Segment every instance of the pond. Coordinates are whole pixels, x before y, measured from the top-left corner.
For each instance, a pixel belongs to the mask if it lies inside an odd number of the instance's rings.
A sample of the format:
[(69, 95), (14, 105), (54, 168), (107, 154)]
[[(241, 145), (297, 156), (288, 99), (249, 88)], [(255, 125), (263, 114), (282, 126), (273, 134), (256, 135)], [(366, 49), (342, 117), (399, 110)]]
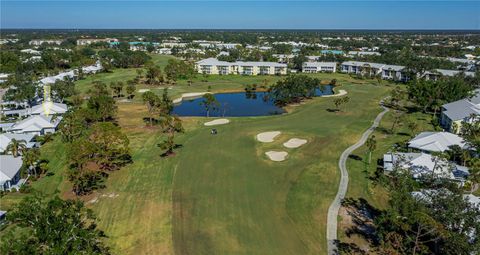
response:
[[(285, 113), (285, 110), (275, 105), (273, 100), (267, 98), (267, 92), (240, 92), (238, 93), (226, 93), (214, 94), (214, 96), (218, 102), (215, 110), (210, 110), (209, 117), (234, 117), (257, 116), (275, 115)], [(206, 116), (206, 110), (202, 103), (204, 100), (201, 96), (200, 98), (190, 99), (185, 99), (179, 104), (174, 106), (173, 113), (179, 116)], [(329, 95), (333, 94), (332, 86), (328, 85), (316, 89), (315, 96)]]

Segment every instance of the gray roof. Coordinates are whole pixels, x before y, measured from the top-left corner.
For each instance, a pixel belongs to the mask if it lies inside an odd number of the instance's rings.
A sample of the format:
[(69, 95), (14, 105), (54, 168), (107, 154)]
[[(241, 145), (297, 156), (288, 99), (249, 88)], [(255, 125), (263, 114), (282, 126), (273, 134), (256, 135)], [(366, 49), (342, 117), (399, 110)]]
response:
[(27, 148), (31, 148), (35, 146), (36, 143), (33, 141), (35, 136), (31, 134), (26, 134), (8, 133), (3, 133), (5, 134), (0, 134), (0, 153), (5, 151), (7, 147), (10, 143), (12, 139), (14, 139), (18, 141), (22, 141), (21, 140), (25, 141), (26, 145)]
[(49, 128), (56, 128), (61, 119), (61, 117), (57, 117), (56, 121), (52, 121), (52, 115), (47, 116), (45, 115), (33, 115), (29, 117), (16, 123), (9, 129), (11, 130), (32, 131), (41, 131), (42, 129)]
[(221, 66), (259, 66), (280, 67), (288, 67), (286, 66), (288, 65), (279, 63), (273, 62), (249, 62), (239, 61), (233, 62), (221, 61), (215, 58), (206, 58), (208, 59), (204, 59), (197, 62), (197, 65)]
[[(462, 72), (463, 71), (456, 70), (438, 69), (434, 70), (441, 74), (445, 76), (454, 76)], [(463, 72), (464, 75), (467, 76), (474, 77), (475, 75), (475, 73), (474, 72), (470, 72), (466, 71), (468, 72)]]
[(384, 65), (382, 69), (385, 70), (390, 70), (388, 69), (395, 71), (402, 71), (405, 67), (406, 66), (394, 65)]
[(23, 162), (21, 157), (14, 157), (11, 155), (0, 155), (0, 183), (3, 183), (10, 180), (17, 174), (21, 167)]
[(457, 145), (462, 148), (466, 148), (464, 140), (458, 135), (446, 132), (422, 132), (416, 136), (407, 143), (410, 148), (418, 149), (423, 151), (436, 152), (442, 152), (448, 150), (450, 146)]
[(480, 114), (480, 89), (475, 91), (475, 96), (469, 99), (463, 99), (443, 105), (443, 114), (444, 114), (453, 121), (462, 120), (469, 117), (472, 114)]
[(347, 62), (343, 62), (342, 65), (357, 66), (364, 67), (362, 66), (367, 66), (367, 65), (373, 68), (382, 69), (385, 65), (386, 64), (376, 63), (367, 62), (353, 61), (345, 61)]
[(331, 67), (336, 67), (336, 62), (306, 62), (302, 64), (304, 65), (302, 66), (307, 67), (326, 67), (324, 66)]

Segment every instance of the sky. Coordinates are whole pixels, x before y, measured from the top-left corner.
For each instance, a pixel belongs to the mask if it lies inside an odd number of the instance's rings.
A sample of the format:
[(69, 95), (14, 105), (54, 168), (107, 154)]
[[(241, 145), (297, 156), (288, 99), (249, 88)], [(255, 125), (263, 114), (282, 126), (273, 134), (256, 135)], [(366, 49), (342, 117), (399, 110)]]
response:
[(49, 1), (39, 0), (32, 1), (18, 0), (0, 0), (0, 28), (56, 28), (83, 29), (87, 28), (98, 29), (224, 29), (459, 29), (480, 30), (480, 0), (461, 1), (457, 0), (445, 1), (425, 0), (410, 1), (376, 0), (372, 1), (350, 0), (324, 1), (320, 0), (312, 1), (272, 1), (236, 1), (230, 0), (204, 1), (200, 0), (192, 1), (132, 1), (122, 0), (84, 1), (66, 0)]

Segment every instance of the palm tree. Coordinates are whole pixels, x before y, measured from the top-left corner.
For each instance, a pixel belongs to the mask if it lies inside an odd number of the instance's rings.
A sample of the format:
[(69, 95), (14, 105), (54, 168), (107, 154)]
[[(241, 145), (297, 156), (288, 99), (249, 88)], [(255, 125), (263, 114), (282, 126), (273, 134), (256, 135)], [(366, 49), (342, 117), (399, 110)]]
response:
[(26, 141), (24, 140), (20, 140), (12, 139), (8, 145), (6, 149), (6, 152), (10, 152), (14, 157), (16, 157), (21, 154), (26, 150)]
[(376, 144), (375, 135), (373, 135), (367, 139), (366, 143), (368, 150), (368, 155), (369, 153), (368, 160), (368, 164), (372, 163), (371, 162), (371, 157), (372, 153), (376, 148)]
[(29, 174), (31, 174), (32, 170), (36, 178), (37, 176), (37, 164), (39, 160), (40, 154), (39, 150), (35, 148), (36, 149), (31, 149), (25, 152), (22, 159), (23, 160), (23, 164), (27, 167), (28, 171)]
[(46, 134), (42, 136), (38, 136), (34, 139), (37, 141), (41, 143), (42, 145), (53, 140), (53, 134), (51, 133), (46, 133)]

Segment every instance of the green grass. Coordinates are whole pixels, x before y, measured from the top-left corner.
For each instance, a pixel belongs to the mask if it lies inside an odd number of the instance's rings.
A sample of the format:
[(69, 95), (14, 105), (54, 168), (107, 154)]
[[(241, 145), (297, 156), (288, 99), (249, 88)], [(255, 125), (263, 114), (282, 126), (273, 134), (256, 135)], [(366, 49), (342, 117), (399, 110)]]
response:
[[(354, 151), (352, 154), (355, 158), (351, 157), (347, 160), (347, 166), (349, 173), (349, 185), (346, 197), (355, 199), (364, 198), (369, 204), (378, 209), (383, 209), (387, 206), (388, 200), (388, 193), (380, 184), (376, 185), (372, 179), (375, 175), (378, 166), (377, 162), (381, 162), (384, 154), (392, 150), (394, 144), (402, 143), (412, 138), (412, 131), (408, 129), (406, 122), (398, 127), (392, 135), (390, 132), (393, 121), (393, 112), (389, 111), (383, 118), (379, 126), (372, 135), (375, 135), (376, 147), (372, 154), (371, 163), (367, 165), (368, 159), (368, 147), (365, 145)], [(423, 113), (410, 113), (405, 115), (405, 118), (414, 121), (418, 124), (418, 132), (425, 131), (433, 131), (434, 127), (431, 124), (431, 116)], [(366, 245), (365, 240), (355, 234), (349, 238), (346, 236), (345, 232), (350, 225), (341, 221), (339, 231), (340, 240), (344, 242), (351, 242), (362, 245)]]
[[(326, 244), (325, 235), (326, 211), (336, 192), (339, 176), (337, 168), (338, 157), (343, 150), (358, 139), (360, 135), (371, 123), (374, 117), (380, 110), (377, 102), (385, 95), (387, 88), (369, 85), (344, 85), (350, 94), (351, 99), (348, 112), (339, 114), (327, 111), (333, 104), (333, 98), (317, 98), (292, 113), (283, 116), (242, 119), (234, 119), (232, 123), (218, 128), (219, 134), (213, 137), (209, 133), (207, 128), (200, 128), (187, 140), (178, 156), (179, 160), (176, 172), (173, 191), (174, 202), (173, 223), (173, 234), (175, 250), (179, 254), (286, 254), (325, 253)], [(280, 141), (272, 145), (259, 144), (254, 138), (257, 133), (270, 130), (278, 130), (285, 132)], [(271, 162), (265, 158), (264, 153), (268, 148), (284, 149), (290, 153), (288, 160), (280, 163)], [(282, 148), (280, 143), (292, 137), (308, 137), (309, 143), (303, 147), (294, 150)]]
[[(184, 146), (178, 150), (175, 157), (161, 158), (157, 144), (163, 139), (158, 130), (145, 127), (142, 118), (147, 115), (145, 107), (137, 99), (130, 103), (119, 103), (118, 123), (130, 138), (133, 163), (120, 170), (111, 173), (106, 183), (107, 188), (82, 199), (94, 210), (98, 218), (99, 227), (109, 236), (109, 244), (115, 254), (174, 254), (226, 254), (324, 254), (326, 250), (325, 229), (327, 209), (336, 192), (339, 178), (337, 163), (340, 153), (356, 141), (380, 111), (378, 101), (388, 93), (389, 87), (374, 85), (377, 81), (355, 80), (340, 74), (317, 74), (312, 76), (328, 81), (334, 78), (349, 92), (350, 101), (346, 113), (335, 113), (326, 110), (333, 107), (333, 98), (315, 98), (296, 108), (291, 113), (279, 116), (248, 118), (232, 118), (232, 123), (218, 127), (219, 135), (211, 136), (208, 128), (201, 126), (206, 118), (183, 118), (187, 131), (177, 139)], [(54, 175), (42, 178), (33, 184), (35, 188), (47, 194), (59, 194), (66, 198), (71, 197), (70, 187), (65, 177), (65, 148), (58, 139), (42, 148), (42, 154), (50, 160), (50, 170)], [(193, 86), (188, 86), (186, 81), (179, 81), (169, 92), (173, 97), (185, 92), (204, 91), (211, 85), (213, 92), (242, 90), (245, 84), (261, 84), (265, 78), (271, 84), (282, 77), (270, 76), (209, 76), (205, 83), (200, 76), (193, 80)], [(93, 79), (106, 81), (129, 79), (136, 75), (133, 68), (106, 74), (99, 74), (77, 83), (84, 92)], [(257, 133), (271, 130), (279, 130), (284, 133), (273, 144), (260, 144), (253, 139)], [(285, 150), (289, 152), (289, 158), (284, 162), (275, 163), (266, 159), (263, 153), (270, 149)], [(282, 143), (292, 137), (308, 138), (309, 143), (297, 149), (282, 149)], [(9, 207), (21, 198), (22, 194), (10, 194), (0, 199), (0, 208)], [(156, 86), (152, 90), (160, 91)]]

